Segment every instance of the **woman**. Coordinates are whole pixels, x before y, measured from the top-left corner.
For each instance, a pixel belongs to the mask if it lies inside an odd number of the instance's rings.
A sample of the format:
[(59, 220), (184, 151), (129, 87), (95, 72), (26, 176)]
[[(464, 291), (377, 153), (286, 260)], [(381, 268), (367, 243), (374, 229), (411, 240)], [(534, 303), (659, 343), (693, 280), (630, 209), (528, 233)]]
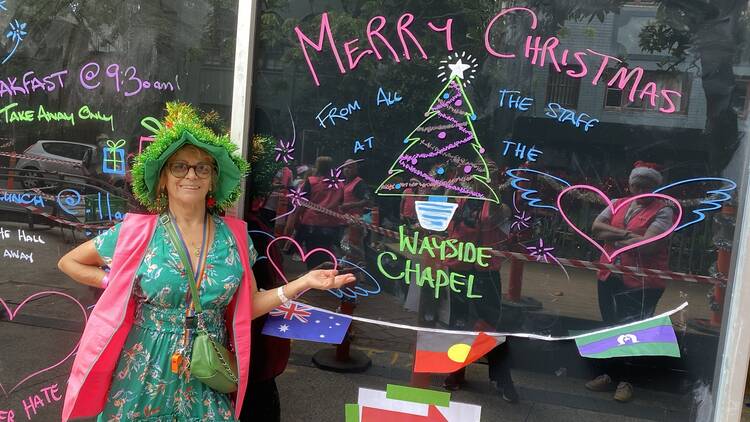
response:
[[(133, 191), (143, 206), (162, 215), (128, 215), (124, 221), (104, 234), (72, 250), (60, 260), (58, 267), (77, 282), (105, 289), (86, 326), (68, 383), (62, 420), (99, 415), (99, 421), (168, 420), (186, 421), (203, 420), (234, 421), (241, 408), (248, 377), (250, 338), (250, 321), (310, 288), (329, 289), (351, 281), (352, 275), (337, 276), (335, 271), (314, 271), (275, 290), (257, 291), (250, 268), (256, 256), (243, 221), (218, 217), (215, 213), (228, 207), (240, 195), (240, 178), (249, 166), (233, 153), (236, 149), (226, 137), (218, 137), (204, 127), (194, 111), (184, 104), (168, 104), (167, 122), (154, 141), (138, 158), (133, 170)], [(236, 354), (239, 383), (234, 401), (190, 376), (189, 359), (195, 329), (186, 271), (194, 272), (203, 311), (200, 316), (211, 336)], [(168, 224), (175, 224), (181, 238), (181, 245), (174, 245), (165, 232)], [(183, 264), (177, 251), (179, 247), (186, 249), (189, 263)], [(112, 270), (108, 273), (100, 268), (106, 265)]]
[[(643, 197), (619, 208), (613, 213), (611, 207), (605, 208), (596, 218), (592, 226), (593, 236), (603, 242), (608, 252), (657, 236), (670, 229), (676, 218), (670, 203), (657, 198)], [(665, 288), (665, 280), (658, 277), (646, 277), (618, 274), (603, 270), (598, 273), (598, 298), (601, 315), (605, 326), (624, 324), (652, 317)], [(657, 241), (648, 243), (617, 255), (614, 263), (619, 265), (669, 271), (669, 235)], [(593, 391), (608, 391), (615, 390), (614, 399), (621, 402), (631, 401), (634, 391), (632, 384), (624, 380), (628, 370), (622, 363), (629, 358), (617, 359), (607, 359), (603, 361), (600, 370), (605, 373), (586, 383), (586, 387)], [(656, 164), (638, 161), (629, 175), (629, 190), (632, 195), (651, 193), (662, 184), (663, 178)], [(603, 254), (600, 260), (607, 263), (609, 259)], [(615, 208), (619, 199), (612, 203)], [(615, 380), (619, 380), (615, 387)]]

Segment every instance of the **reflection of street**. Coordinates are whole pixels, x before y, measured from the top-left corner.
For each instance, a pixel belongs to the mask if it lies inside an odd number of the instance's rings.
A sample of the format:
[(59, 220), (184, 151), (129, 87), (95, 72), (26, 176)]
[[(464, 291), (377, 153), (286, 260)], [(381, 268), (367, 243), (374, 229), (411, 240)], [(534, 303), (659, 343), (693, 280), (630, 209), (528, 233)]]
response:
[[(30, 296), (40, 292), (51, 291), (62, 292), (76, 299), (85, 307), (92, 305), (96, 299), (96, 291), (76, 284), (69, 280), (56, 268), (57, 259), (75, 245), (64, 241), (60, 230), (37, 225), (32, 230), (27, 223), (0, 222), (3, 232), (10, 234), (0, 239), (0, 296), (15, 315), (12, 321), (8, 321), (8, 315), (0, 310), (0, 386), (0, 413), (13, 410), (16, 420), (59, 421), (63, 402), (54, 398), (64, 395), (65, 385), (72, 361), (72, 357), (60, 365), (29, 378), (9, 394), (3, 394), (2, 388), (9, 391), (26, 377), (57, 364), (70, 353), (75, 346), (83, 330), (84, 323), (79, 306), (68, 298), (58, 295), (41, 295), (32, 299), (16, 311), (18, 305)], [(33, 255), (34, 263), (11, 257), (3, 256), (5, 250), (18, 250)], [(19, 229), (27, 236), (19, 240)], [(70, 241), (69, 231), (64, 238)]]
[[(674, 381), (653, 382), (653, 378), (667, 379), (679, 371), (679, 360), (665, 358), (657, 367), (631, 368), (637, 386), (642, 393), (625, 406), (612, 406), (611, 398), (587, 391), (582, 385), (592, 375), (589, 361), (580, 357), (573, 341), (551, 342), (516, 339), (509, 355), (515, 383), (521, 397), (521, 404), (514, 406), (504, 403), (488, 385), (485, 358), (467, 368), (468, 385), (455, 393), (455, 400), (482, 405), (483, 420), (638, 420), (626, 416), (650, 417), (656, 420), (687, 420), (686, 387), (697, 380), (683, 378), (680, 384)], [(356, 387), (383, 388), (386, 383), (409, 384), (416, 332), (356, 322), (353, 326), (353, 347), (365, 353), (372, 361), (372, 368), (360, 375), (341, 375), (316, 369), (310, 361), (316, 351), (334, 346), (298, 341), (293, 342), (291, 361), (287, 372), (278, 378), (281, 397), (295, 397), (301, 388), (300, 384), (314, 386), (323, 399), (304, 404), (282, 401), (282, 416), (314, 412), (324, 416), (320, 420), (337, 420), (344, 410), (340, 403), (356, 401)], [(523, 312), (521, 307), (514, 310), (506, 298), (503, 302), (504, 312), (517, 317), (521, 315), (540, 331), (546, 326), (554, 330), (564, 327), (585, 330), (601, 322), (596, 298), (596, 271), (569, 268), (570, 281), (557, 266), (540, 263), (527, 263), (523, 276), (523, 295), (539, 300), (543, 306), (540, 310)], [(678, 313), (672, 319), (678, 334), (695, 359), (713, 359), (717, 338), (686, 330), (685, 319), (708, 316), (710, 311), (702, 302), (711, 286), (674, 281), (668, 282), (664, 296), (655, 313), (659, 313), (675, 308), (685, 300), (691, 302), (684, 314)], [(383, 290), (382, 294), (358, 299), (356, 316), (408, 325), (419, 325), (417, 313), (406, 311), (403, 306), (403, 296), (395, 289), (397, 282), (378, 276)], [(307, 292), (302, 300), (334, 311), (340, 303), (333, 295), (320, 292)], [(444, 376), (434, 375), (430, 388), (439, 389)], [(504, 265), (501, 274), (502, 280), (509, 280), (510, 265)], [(338, 393), (325, 394), (327, 386), (336, 386)], [(287, 270), (293, 271), (300, 264), (290, 263)], [(556, 331), (552, 335), (570, 334)], [(282, 420), (293, 420), (288, 416)]]

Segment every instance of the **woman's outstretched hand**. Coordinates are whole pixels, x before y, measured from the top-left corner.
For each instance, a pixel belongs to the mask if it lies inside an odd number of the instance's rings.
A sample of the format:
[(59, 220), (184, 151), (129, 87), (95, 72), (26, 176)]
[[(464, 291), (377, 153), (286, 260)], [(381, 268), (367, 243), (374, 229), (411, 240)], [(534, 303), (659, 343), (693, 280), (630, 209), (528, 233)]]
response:
[(339, 275), (337, 270), (312, 270), (301, 277), (304, 280), (306, 288), (322, 290), (327, 290), (335, 288), (339, 288), (346, 284), (354, 282), (357, 278), (352, 274), (348, 273)]

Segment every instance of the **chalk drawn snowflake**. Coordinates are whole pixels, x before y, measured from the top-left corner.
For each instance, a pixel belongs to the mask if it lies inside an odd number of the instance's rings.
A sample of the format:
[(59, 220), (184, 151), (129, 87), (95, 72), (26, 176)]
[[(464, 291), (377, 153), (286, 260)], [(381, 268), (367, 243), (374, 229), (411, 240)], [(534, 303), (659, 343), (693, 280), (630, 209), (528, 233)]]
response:
[(330, 177), (327, 177), (323, 179), (328, 185), (329, 188), (334, 189), (339, 189), (341, 184), (343, 184), (345, 180), (342, 176), (341, 178), (342, 171), (339, 167), (338, 169), (331, 169), (330, 173)]
[(514, 221), (511, 225), (512, 229), (522, 230), (530, 227), (529, 222), (531, 220), (531, 216), (527, 215), (524, 210), (519, 214), (514, 214)]
[(285, 164), (287, 164), (294, 159), (292, 155), (294, 151), (294, 141), (290, 141), (286, 142), (282, 139), (279, 139), (277, 146), (273, 149), (278, 152), (275, 159), (278, 163), (278, 161), (283, 160)]
[(6, 38), (10, 39), (15, 43), (12, 49), (3, 60), (0, 64), (4, 64), (13, 56), (17, 49), (20, 44), (28, 33), (25, 29), (27, 24), (23, 22), (19, 22), (16, 18), (14, 21), (10, 23), (10, 30), (6, 34)]
[(564, 272), (567, 278), (569, 279), (568, 273), (566, 269), (552, 253), (555, 249), (552, 247), (546, 247), (542, 239), (540, 237), (538, 245), (530, 246), (525, 247), (529, 253), (530, 256), (535, 257), (536, 261), (539, 262), (549, 263), (550, 260), (557, 264)]

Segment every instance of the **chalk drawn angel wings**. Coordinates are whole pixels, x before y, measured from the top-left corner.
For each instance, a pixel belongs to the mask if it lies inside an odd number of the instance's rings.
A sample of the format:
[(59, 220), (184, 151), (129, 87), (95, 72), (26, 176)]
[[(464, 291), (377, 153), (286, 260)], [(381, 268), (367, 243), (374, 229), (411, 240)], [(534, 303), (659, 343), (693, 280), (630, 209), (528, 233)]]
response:
[[(668, 195), (678, 200), (685, 209), (691, 211), (684, 213), (675, 231), (681, 230), (689, 226), (703, 221), (706, 217), (706, 213), (715, 211), (721, 207), (723, 203), (731, 199), (730, 192), (737, 188), (736, 183), (729, 179), (717, 177), (701, 177), (678, 181), (656, 189), (653, 193)], [(548, 209), (559, 211), (556, 204), (557, 197), (560, 191), (572, 185), (568, 181), (541, 171), (521, 168), (507, 170), (506, 174), (510, 177), (510, 184), (513, 189), (520, 193), (520, 198), (526, 202), (529, 207)]]

